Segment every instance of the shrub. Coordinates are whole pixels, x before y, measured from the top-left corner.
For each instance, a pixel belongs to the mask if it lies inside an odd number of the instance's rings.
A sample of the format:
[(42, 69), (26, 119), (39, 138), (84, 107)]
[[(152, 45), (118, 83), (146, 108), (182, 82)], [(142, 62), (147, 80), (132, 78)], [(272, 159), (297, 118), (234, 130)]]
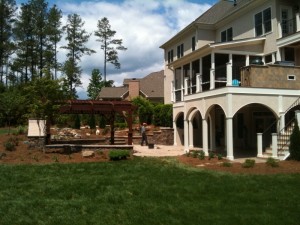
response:
[(242, 165), (243, 168), (253, 168), (255, 164), (255, 160), (251, 159), (246, 159), (244, 163)]
[(185, 156), (190, 157), (191, 154), (190, 151), (187, 151), (185, 154)]
[(9, 140), (3, 143), (3, 144), (6, 151), (14, 151), (16, 146), (15, 143)]
[(269, 157), (266, 162), (267, 165), (273, 167), (279, 167), (279, 165), (278, 160), (277, 160), (273, 158)]
[(198, 154), (198, 152), (196, 151), (192, 151), (192, 156), (193, 158), (197, 158)]
[(218, 156), (218, 160), (222, 160), (223, 158), (222, 154), (218, 154), (217, 158)]
[(209, 153), (209, 160), (213, 158), (215, 158), (215, 154), (211, 151)]
[(114, 161), (118, 160), (127, 159), (128, 156), (129, 158), (130, 154), (128, 150), (111, 150), (109, 153), (109, 159)]
[(223, 162), (222, 165), (224, 167), (232, 167), (232, 163), (230, 162)]
[(198, 157), (200, 160), (204, 160), (205, 156), (205, 152), (202, 150), (200, 150), (199, 153)]
[(295, 124), (295, 125), (292, 133), (290, 137), (290, 146), (289, 144), (290, 159), (291, 159), (295, 160), (300, 161), (300, 132), (298, 124), (296, 119)]

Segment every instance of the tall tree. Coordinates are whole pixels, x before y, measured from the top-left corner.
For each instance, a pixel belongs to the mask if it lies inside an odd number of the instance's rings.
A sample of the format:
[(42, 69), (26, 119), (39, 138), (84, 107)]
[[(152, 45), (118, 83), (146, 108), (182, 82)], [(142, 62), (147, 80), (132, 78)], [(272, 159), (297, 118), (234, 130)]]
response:
[(111, 25), (109, 24), (109, 20), (105, 17), (100, 20), (98, 20), (98, 22), (97, 26), (98, 30), (94, 32), (96, 37), (97, 36), (98, 37), (97, 41), (101, 43), (101, 49), (103, 50), (104, 54), (104, 81), (106, 81), (106, 66), (107, 62), (108, 62), (114, 65), (116, 69), (120, 69), (121, 64), (119, 63), (118, 50), (123, 50), (121, 51), (128, 50), (122, 44), (122, 39), (114, 39), (114, 37), (116, 33), (116, 31), (111, 30)]
[(87, 90), (88, 94), (87, 94), (89, 98), (95, 100), (97, 97), (103, 86), (102, 78), (101, 74), (102, 75), (99, 69), (93, 69), (91, 77), (91, 79), (89, 79), (90, 82), (87, 88)]
[(83, 29), (84, 23), (81, 18), (78, 14), (72, 14), (68, 16), (67, 24), (63, 28), (66, 33), (67, 46), (61, 47), (68, 50), (67, 57), (68, 58), (63, 67), (63, 71), (65, 75), (65, 83), (67, 83), (70, 94), (74, 97), (76, 97), (76, 92), (75, 88), (81, 85), (80, 76), (81, 78), (81, 70), (78, 63), (83, 55), (89, 55), (95, 52), (95, 51), (86, 47), (86, 43), (87, 43), (91, 34), (89, 34)]
[(48, 43), (48, 28), (47, 30), (48, 22), (48, 3), (43, 0), (31, 0), (29, 3), (31, 7), (33, 19), (33, 38), (35, 41), (36, 47), (35, 45), (35, 50), (34, 54), (36, 54), (37, 64), (39, 77), (43, 76), (44, 67), (46, 63), (46, 59), (45, 57), (47, 49)]
[(16, 2), (13, 0), (1, 0), (0, 5), (0, 82), (3, 82), (4, 68), (4, 66), (8, 67), (8, 58), (12, 53), (13, 48), (12, 35), (12, 30), (16, 8)]
[(34, 27), (33, 12), (30, 4), (22, 4), (20, 13), (17, 18), (14, 29), (14, 34), (16, 39), (17, 49), (16, 54), (17, 52), (17, 58), (14, 60), (18, 61), (17, 66), (18, 66), (17, 70), (21, 73), (21, 78), (26, 84), (30, 80), (29, 76), (31, 72), (31, 77), (35, 76), (35, 68), (37, 59), (34, 57), (36, 56), (35, 51), (35, 47), (36, 45), (34, 37)]
[(58, 9), (56, 5), (55, 5), (50, 9), (49, 13), (48, 22), (49, 43), (49, 49), (47, 63), (48, 61), (50, 65), (49, 68), (53, 67), (54, 71), (54, 79), (57, 79), (58, 62), (57, 59), (57, 45), (59, 41), (60, 41), (62, 36), (61, 21), (62, 15), (62, 11)]

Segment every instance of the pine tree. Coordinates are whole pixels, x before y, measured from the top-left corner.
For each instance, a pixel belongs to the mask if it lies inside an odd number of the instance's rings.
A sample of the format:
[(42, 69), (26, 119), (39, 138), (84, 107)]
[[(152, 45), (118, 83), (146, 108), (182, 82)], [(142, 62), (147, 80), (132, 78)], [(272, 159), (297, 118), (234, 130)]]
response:
[(88, 96), (91, 99), (95, 100), (99, 94), (104, 84), (103, 85), (101, 73), (99, 69), (93, 69), (91, 79), (89, 79), (90, 82), (87, 88)]
[(59, 65), (57, 59), (57, 45), (59, 41), (60, 41), (62, 36), (61, 21), (62, 15), (62, 11), (58, 9), (56, 5), (54, 5), (49, 11), (48, 19), (48, 23), (47, 30), (49, 41), (48, 49), (46, 57), (46, 62), (48, 62), (47, 70), (48, 69), (54, 69), (54, 79), (57, 79), (57, 73)]
[(89, 55), (95, 52), (95, 51), (86, 47), (85, 45), (88, 41), (91, 34), (89, 34), (83, 29), (84, 23), (78, 14), (72, 14), (68, 16), (67, 25), (62, 28), (66, 33), (67, 46), (61, 47), (68, 50), (67, 57), (68, 58), (63, 67), (63, 71), (65, 75), (65, 80), (68, 85), (69, 92), (74, 98), (76, 95), (76, 90), (75, 88), (81, 85), (81, 80), (80, 82), (81, 74), (81, 70), (78, 63), (83, 55)]
[(295, 120), (295, 125), (293, 129), (293, 131), (290, 137), (290, 144), (289, 146), (290, 158), (294, 160), (300, 161), (300, 132), (297, 120)]
[(99, 30), (95, 31), (95, 36), (99, 37), (98, 38), (97, 41), (101, 43), (101, 48), (104, 52), (104, 80), (106, 83), (106, 75), (107, 70), (106, 66), (107, 62), (108, 62), (114, 65), (116, 69), (120, 69), (121, 64), (120, 66), (118, 55), (118, 50), (122, 50), (123, 51), (128, 49), (123, 46), (122, 45), (122, 39), (114, 39), (114, 37), (116, 33), (116, 31), (111, 30), (111, 25), (109, 24), (109, 20), (105, 17), (100, 20), (98, 20), (98, 24), (97, 25), (98, 29)]
[(4, 71), (4, 67), (7, 66), (8, 57), (12, 54), (13, 47), (12, 38), (12, 29), (14, 20), (14, 16), (16, 9), (16, 2), (13, 0), (1, 0), (0, 5), (0, 82), (3, 82)]

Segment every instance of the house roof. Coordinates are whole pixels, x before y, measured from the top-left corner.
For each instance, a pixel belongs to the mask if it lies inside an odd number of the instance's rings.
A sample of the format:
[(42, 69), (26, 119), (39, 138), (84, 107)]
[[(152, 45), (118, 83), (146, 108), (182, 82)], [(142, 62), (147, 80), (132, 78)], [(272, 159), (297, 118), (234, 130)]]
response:
[(151, 73), (143, 78), (138, 78), (124, 79), (123, 84), (125, 86), (119, 87), (106, 87), (102, 88), (102, 89), (98, 96), (98, 99), (123, 99), (123, 96), (128, 93), (128, 83), (132, 80), (138, 80), (140, 83), (140, 89), (139, 91), (148, 98), (163, 98), (164, 94), (164, 71), (162, 70), (160, 71)]
[(237, 11), (245, 5), (254, 0), (238, 0), (236, 1), (236, 5), (235, 6), (233, 2), (227, 1), (222, 0), (218, 2), (205, 12), (199, 17), (195, 20), (196, 23), (215, 24), (220, 21), (224, 18), (232, 14)]
[(240, 11), (240, 9), (245, 7), (249, 4), (255, 0), (238, 0), (236, 1), (236, 5), (234, 5), (233, 1), (221, 0), (218, 2), (210, 8), (197, 18), (190, 24), (162, 45), (161, 44), (160, 48), (164, 48), (166, 47), (186, 32), (187, 32), (191, 29), (194, 29), (195, 25), (202, 25), (206, 27), (211, 27), (211, 29), (215, 29), (215, 27), (219, 22), (223, 21), (226, 17), (230, 16), (239, 11)]
[(103, 87), (101, 90), (101, 91), (98, 96), (98, 99), (107, 98), (122, 99), (122, 96), (126, 94), (128, 92), (128, 88), (126, 87)]
[(145, 77), (140, 80), (140, 91), (141, 91), (148, 97), (155, 98), (164, 96), (164, 71), (162, 70), (163, 71), (155, 72), (154, 72)]

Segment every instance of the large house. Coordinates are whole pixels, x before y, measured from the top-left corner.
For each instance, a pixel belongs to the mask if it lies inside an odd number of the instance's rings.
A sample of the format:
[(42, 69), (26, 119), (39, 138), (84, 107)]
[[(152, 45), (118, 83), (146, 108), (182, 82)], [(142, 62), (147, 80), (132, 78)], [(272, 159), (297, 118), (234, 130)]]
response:
[(287, 143), (283, 144), (279, 136), (287, 133), (293, 123), (288, 122), (295, 117), (295, 109), (299, 106), (300, 85), (300, 0), (239, 0), (233, 1), (221, 0), (160, 47), (164, 50), (165, 60), (165, 103), (173, 103), (174, 139), (174, 145), (182, 145), (186, 151), (200, 147), (207, 155), (210, 150), (223, 151), (230, 160), (241, 155), (254, 156), (264, 156), (266, 147), (271, 147), (273, 157), (277, 157)]
[(140, 96), (145, 98), (152, 102), (159, 103), (164, 103), (164, 75), (163, 71), (158, 71), (160, 72), (155, 72), (151, 73), (143, 78), (138, 78), (124, 79), (123, 86), (119, 87), (103, 87), (97, 98), (100, 100), (115, 101), (123, 100), (127, 100), (129, 101), (136, 97)]

